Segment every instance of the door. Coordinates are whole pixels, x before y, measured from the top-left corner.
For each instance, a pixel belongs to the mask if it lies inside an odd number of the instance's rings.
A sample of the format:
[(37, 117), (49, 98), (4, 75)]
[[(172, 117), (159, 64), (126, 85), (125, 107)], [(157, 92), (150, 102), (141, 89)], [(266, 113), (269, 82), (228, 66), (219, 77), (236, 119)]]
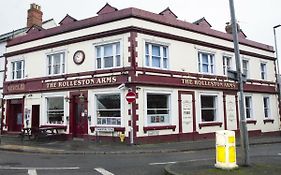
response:
[(35, 132), (39, 127), (39, 121), (40, 109), (40, 105), (32, 105), (32, 121), (31, 126), (34, 130)]
[(87, 103), (85, 99), (83, 100), (81, 100), (81, 95), (73, 95), (71, 99), (71, 132), (74, 138), (75, 137), (82, 137), (86, 134), (88, 134), (88, 120), (87, 107)]
[(9, 105), (9, 109), (7, 117), (8, 119), (8, 131), (15, 132), (20, 132), (22, 128), (23, 124), (23, 109), (22, 105), (21, 100), (10, 100)]
[(179, 94), (179, 111), (181, 119), (182, 131), (182, 133), (191, 133), (195, 130), (194, 126), (194, 122), (195, 122), (193, 118), (194, 118), (194, 111), (195, 113), (193, 106), (193, 94), (191, 94), (187, 92), (182, 92), (180, 93)]

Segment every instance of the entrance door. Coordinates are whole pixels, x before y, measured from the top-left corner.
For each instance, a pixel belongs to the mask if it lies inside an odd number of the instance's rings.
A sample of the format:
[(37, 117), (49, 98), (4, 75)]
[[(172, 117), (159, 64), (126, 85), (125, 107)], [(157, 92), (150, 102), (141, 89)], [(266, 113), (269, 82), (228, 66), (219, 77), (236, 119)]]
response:
[(7, 117), (8, 119), (8, 131), (15, 132), (20, 132), (22, 128), (23, 124), (23, 116), (22, 105), (21, 100), (11, 100), (9, 103), (9, 109)]
[(83, 137), (83, 135), (88, 134), (88, 120), (87, 107), (87, 103), (85, 100), (81, 100), (81, 95), (73, 95), (71, 101), (71, 130), (73, 137)]
[(37, 129), (39, 128), (39, 121), (40, 109), (40, 105), (32, 105), (32, 120), (31, 127), (36, 130)]

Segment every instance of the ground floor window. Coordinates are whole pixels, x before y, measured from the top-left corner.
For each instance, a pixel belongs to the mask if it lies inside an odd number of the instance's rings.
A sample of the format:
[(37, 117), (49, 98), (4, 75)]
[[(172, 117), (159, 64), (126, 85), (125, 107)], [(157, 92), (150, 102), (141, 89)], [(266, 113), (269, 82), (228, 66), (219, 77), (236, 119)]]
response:
[(148, 125), (159, 124), (169, 124), (170, 122), (170, 95), (166, 94), (152, 94), (148, 93), (147, 96), (147, 121)]
[(121, 124), (121, 111), (120, 94), (99, 94), (97, 95), (96, 96), (96, 103), (97, 125), (115, 125), (120, 126)]
[(246, 114), (246, 119), (251, 119), (252, 117), (252, 97), (250, 96), (246, 96), (245, 99)]
[(270, 108), (269, 101), (269, 97), (263, 97), (264, 111), (264, 116), (265, 118), (269, 118), (270, 116)]
[(204, 122), (212, 122), (217, 121), (217, 96), (215, 95), (201, 95), (201, 121)]
[(61, 124), (65, 121), (63, 121), (64, 111), (64, 98), (62, 97), (48, 97), (47, 100), (47, 123), (50, 124)]

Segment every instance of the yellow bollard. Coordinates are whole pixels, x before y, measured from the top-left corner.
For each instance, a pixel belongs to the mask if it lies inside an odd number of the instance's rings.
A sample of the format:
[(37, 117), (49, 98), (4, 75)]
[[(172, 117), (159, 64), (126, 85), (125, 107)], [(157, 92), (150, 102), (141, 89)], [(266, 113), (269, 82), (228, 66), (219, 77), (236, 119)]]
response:
[(125, 134), (121, 133), (119, 135), (121, 143), (122, 142), (124, 142), (125, 138)]
[(233, 131), (224, 130), (220, 131), (217, 131), (216, 134), (216, 162), (215, 167), (223, 169), (230, 169), (237, 168), (238, 166), (236, 163), (236, 153), (235, 136), (235, 132)]

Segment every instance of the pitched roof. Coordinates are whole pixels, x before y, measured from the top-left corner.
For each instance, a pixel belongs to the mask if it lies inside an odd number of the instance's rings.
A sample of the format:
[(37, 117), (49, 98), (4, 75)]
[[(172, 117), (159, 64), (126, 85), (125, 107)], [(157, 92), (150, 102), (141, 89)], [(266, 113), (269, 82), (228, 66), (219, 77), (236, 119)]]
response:
[(11, 32), (10, 32), (0, 35), (0, 43), (2, 41), (6, 41), (14, 37), (14, 36), (19, 34), (22, 33), (26, 32), (28, 29), (29, 28), (25, 27), (20, 29), (14, 30)]
[(159, 14), (167, 17), (178, 18), (177, 15), (176, 15), (171, 11), (169, 7), (166, 8), (166, 9), (159, 13)]
[(59, 23), (61, 25), (67, 24), (77, 21), (76, 19), (67, 14)]
[[(189, 31), (222, 39), (232, 41), (232, 35), (219, 31), (213, 29), (200, 26), (195, 24), (172, 18), (167, 18), (162, 15), (157, 14), (143, 10), (135, 8), (126, 8), (121, 10), (115, 11), (112, 13), (108, 13), (94, 17), (82, 20), (77, 21), (69, 25), (65, 26), (63, 25), (45, 30), (43, 30), (35, 34), (31, 34), (16, 38), (10, 41), (7, 46), (11, 46), (31, 41), (64, 33), (82, 29), (115, 21), (130, 18), (136, 18), (157, 23)], [(272, 52), (274, 52), (273, 47), (265, 44), (260, 43), (243, 38), (238, 41), (242, 44), (261, 49)]]
[(204, 17), (192, 23), (203, 27), (207, 27), (211, 28), (212, 27), (210, 23), (204, 18), (206, 17)]
[(99, 15), (100, 15), (113, 12), (118, 11), (118, 9), (114, 7), (113, 7), (107, 3), (106, 4), (106, 5), (100, 9), (97, 13)]

